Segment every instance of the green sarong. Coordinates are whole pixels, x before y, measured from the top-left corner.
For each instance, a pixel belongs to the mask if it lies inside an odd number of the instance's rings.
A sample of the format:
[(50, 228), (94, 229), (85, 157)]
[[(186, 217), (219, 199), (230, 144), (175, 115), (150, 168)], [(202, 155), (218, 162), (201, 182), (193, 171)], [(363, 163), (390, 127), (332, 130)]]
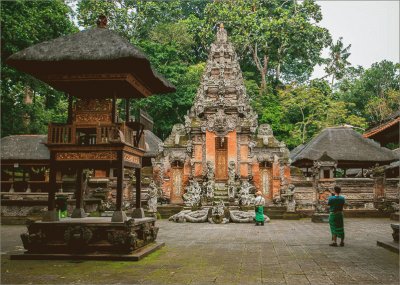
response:
[(264, 217), (263, 206), (256, 206), (255, 209), (256, 216), (255, 217), (255, 221), (258, 222), (264, 222)]
[(331, 234), (336, 236), (342, 239), (344, 238), (344, 229), (343, 212), (341, 211), (337, 212), (330, 212), (329, 218), (329, 222), (330, 226)]

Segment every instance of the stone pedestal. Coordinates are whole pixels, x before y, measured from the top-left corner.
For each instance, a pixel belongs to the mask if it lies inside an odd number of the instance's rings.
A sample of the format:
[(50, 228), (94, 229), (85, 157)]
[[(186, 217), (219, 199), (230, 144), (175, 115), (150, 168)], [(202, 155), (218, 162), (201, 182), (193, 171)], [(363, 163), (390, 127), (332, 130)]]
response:
[(111, 221), (112, 222), (123, 222), (127, 221), (127, 217), (124, 211), (114, 211)]
[(71, 216), (71, 218), (82, 218), (86, 217), (86, 214), (83, 208), (75, 208), (72, 213)]
[(144, 218), (145, 216), (145, 214), (143, 208), (137, 208), (133, 210), (132, 213), (132, 218)]
[(395, 221), (399, 221), (400, 214), (398, 213), (400, 212), (396, 212), (391, 214), (390, 219)]
[(43, 214), (42, 221), (50, 222), (51, 221), (59, 221), (59, 216), (57, 211), (55, 210), (50, 210), (52, 211), (47, 211)]
[(399, 242), (399, 224), (391, 224), (391, 227), (393, 231), (392, 235), (394, 242), (400, 243)]
[(315, 223), (328, 223), (329, 221), (329, 214), (325, 213), (314, 213), (311, 218), (311, 221)]

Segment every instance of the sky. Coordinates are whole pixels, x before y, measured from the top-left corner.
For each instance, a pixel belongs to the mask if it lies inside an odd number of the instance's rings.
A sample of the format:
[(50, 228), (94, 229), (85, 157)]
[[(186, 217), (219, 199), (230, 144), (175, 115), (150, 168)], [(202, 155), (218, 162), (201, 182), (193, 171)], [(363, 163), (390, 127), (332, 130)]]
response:
[[(317, 2), (321, 7), (323, 18), (319, 25), (327, 28), (330, 32), (334, 41), (343, 36), (343, 41), (345, 45), (351, 44), (349, 62), (354, 66), (360, 65), (367, 68), (373, 63), (381, 61), (385, 59), (394, 62), (400, 62), (399, 29), (400, 0), (384, 1), (344, 1), (325, 0)], [(313, 78), (320, 78), (325, 74), (322, 67), (317, 66), (314, 71)], [(323, 56), (328, 56), (328, 50), (324, 50)]]

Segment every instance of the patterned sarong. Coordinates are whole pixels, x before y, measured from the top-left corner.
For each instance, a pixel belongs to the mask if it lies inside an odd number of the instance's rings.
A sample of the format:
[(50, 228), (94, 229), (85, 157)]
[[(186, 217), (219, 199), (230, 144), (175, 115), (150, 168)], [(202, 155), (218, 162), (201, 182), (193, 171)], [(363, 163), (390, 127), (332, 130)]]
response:
[(256, 222), (264, 222), (264, 217), (263, 206), (256, 206), (255, 211), (256, 215), (255, 218)]
[(338, 237), (342, 239), (344, 238), (344, 229), (343, 212), (339, 211), (340, 212), (330, 212), (329, 219), (330, 228), (331, 232), (332, 235), (336, 235)]

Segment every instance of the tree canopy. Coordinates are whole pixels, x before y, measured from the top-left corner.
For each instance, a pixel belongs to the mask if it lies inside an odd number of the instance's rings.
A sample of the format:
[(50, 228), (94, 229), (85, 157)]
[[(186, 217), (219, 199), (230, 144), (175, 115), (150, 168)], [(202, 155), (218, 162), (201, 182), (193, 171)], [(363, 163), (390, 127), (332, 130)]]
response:
[[(231, 1), (176, 0), (164, 1), (119, 0), (111, 1), (84, 0), (25, 1), (4, 1), (1, 6), (2, 43), (1, 60), (1, 86), (2, 136), (26, 133), (45, 133), (49, 121), (65, 122), (67, 104), (65, 95), (37, 80), (20, 73), (4, 64), (6, 58), (13, 53), (36, 43), (94, 26), (99, 15), (104, 13), (108, 18), (109, 28), (117, 31), (146, 53), (155, 69), (162, 74), (178, 88), (175, 94), (153, 96), (133, 103), (132, 112), (142, 108), (153, 116), (155, 123), (154, 132), (163, 139), (167, 136), (175, 123), (183, 122), (184, 116), (191, 106), (204, 69), (209, 47), (215, 36), (216, 28), (223, 23), (239, 57), (247, 91), (261, 123), (270, 123), (276, 136), (291, 148), (308, 141), (323, 128), (340, 124), (348, 124), (364, 129), (380, 123), (391, 113), (400, 108), (400, 64), (387, 61), (375, 63), (370, 68), (352, 67), (348, 60), (352, 47), (341, 38), (333, 40), (328, 30), (319, 24), (322, 19), (321, 9), (315, 1), (285, 1), (275, 0), (249, 1), (245, 0)], [(314, 67), (319, 64), (325, 65), (326, 77), (319, 79), (310, 78)], [(329, 58), (323, 58), (322, 52), (324, 48), (330, 49)]]

